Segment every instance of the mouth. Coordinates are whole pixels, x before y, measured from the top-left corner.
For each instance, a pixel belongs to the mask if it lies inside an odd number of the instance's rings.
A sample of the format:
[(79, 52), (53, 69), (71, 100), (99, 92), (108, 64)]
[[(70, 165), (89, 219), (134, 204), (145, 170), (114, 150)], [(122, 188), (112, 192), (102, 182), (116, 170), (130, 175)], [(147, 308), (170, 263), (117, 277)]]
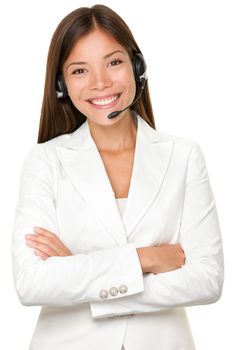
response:
[(87, 100), (93, 107), (98, 108), (109, 108), (115, 105), (118, 101), (121, 95), (121, 93), (117, 93), (119, 94), (110, 95), (97, 98), (89, 99)]

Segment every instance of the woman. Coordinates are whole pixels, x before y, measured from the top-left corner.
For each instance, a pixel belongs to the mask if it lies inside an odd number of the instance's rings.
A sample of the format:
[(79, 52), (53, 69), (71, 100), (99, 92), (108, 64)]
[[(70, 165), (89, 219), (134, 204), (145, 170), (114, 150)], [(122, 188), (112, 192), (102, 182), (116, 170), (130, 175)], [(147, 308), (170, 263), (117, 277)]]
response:
[(199, 146), (196, 142), (157, 131), (155, 127), (146, 74), (146, 63), (129, 29), (122, 19), (110, 9), (99, 4), (89, 8), (80, 8), (66, 16), (58, 26), (53, 36), (49, 51), (38, 142), (29, 152), (22, 169), (18, 205), (16, 210), (13, 234), (13, 261), (15, 284), (20, 301), (25, 305), (41, 305), (42, 309), (29, 349), (84, 350), (128, 350), (157, 349), (162, 350), (195, 349), (184, 307), (216, 302), (221, 295), (223, 280), (223, 257), (220, 231), (214, 198), (210, 185), (204, 158)]

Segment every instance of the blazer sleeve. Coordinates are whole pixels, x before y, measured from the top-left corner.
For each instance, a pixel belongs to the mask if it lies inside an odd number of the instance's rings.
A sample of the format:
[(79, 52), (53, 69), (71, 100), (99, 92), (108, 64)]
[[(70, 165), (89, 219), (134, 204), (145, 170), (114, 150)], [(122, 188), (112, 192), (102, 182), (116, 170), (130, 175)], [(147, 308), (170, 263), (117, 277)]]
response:
[[(14, 281), (17, 294), (22, 304), (27, 305), (52, 305), (69, 306), (89, 302), (94, 302), (100, 300), (100, 292), (107, 291), (113, 286), (127, 285), (128, 289), (125, 293), (113, 296), (108, 292), (108, 299), (119, 298), (144, 291), (142, 270), (136, 249), (133, 244), (127, 244), (120, 246), (115, 246), (105, 249), (91, 252), (87, 254), (81, 254), (65, 257), (53, 257), (43, 260), (34, 254), (34, 250), (26, 245), (25, 234), (32, 233), (35, 226), (42, 227), (55, 233), (59, 236), (56, 212), (56, 203), (55, 199), (56, 185), (55, 167), (48, 158), (43, 145), (37, 143), (30, 151), (25, 160), (21, 171), (18, 203), (15, 210), (12, 238), (12, 257)], [(127, 264), (128, 269), (124, 269)]]
[(212, 303), (216, 301), (220, 298), (222, 290), (224, 274), (224, 268), (222, 242), (218, 217), (215, 201), (210, 184), (204, 157), (202, 152), (198, 144), (195, 141), (189, 156), (186, 178), (184, 203), (179, 235), (180, 239), (180, 243), (185, 253), (186, 259), (185, 265), (181, 268), (170, 272), (156, 274), (150, 273), (144, 274), (144, 292), (117, 300), (104, 301), (103, 303), (91, 303), (90, 305), (93, 318), (118, 316), (122, 315), (153, 312), (175, 307), (189, 306)]

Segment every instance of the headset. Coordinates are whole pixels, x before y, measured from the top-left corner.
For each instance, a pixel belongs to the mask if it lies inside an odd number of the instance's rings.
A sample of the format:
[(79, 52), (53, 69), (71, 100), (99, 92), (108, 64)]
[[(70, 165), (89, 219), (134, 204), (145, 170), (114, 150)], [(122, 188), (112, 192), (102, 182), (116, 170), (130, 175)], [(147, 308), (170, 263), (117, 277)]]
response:
[(136, 82), (140, 84), (142, 90), (144, 89), (147, 78), (147, 66), (144, 58), (142, 54), (138, 52), (134, 52), (133, 57), (132, 63), (133, 65), (134, 74)]
[[(147, 78), (147, 66), (144, 58), (142, 54), (138, 52), (134, 52), (133, 54), (132, 63), (136, 82), (140, 84), (141, 88), (141, 92), (144, 89)], [(58, 75), (58, 76), (56, 80), (56, 94), (58, 99), (65, 99), (68, 95), (68, 91), (64, 80), (63, 75)]]

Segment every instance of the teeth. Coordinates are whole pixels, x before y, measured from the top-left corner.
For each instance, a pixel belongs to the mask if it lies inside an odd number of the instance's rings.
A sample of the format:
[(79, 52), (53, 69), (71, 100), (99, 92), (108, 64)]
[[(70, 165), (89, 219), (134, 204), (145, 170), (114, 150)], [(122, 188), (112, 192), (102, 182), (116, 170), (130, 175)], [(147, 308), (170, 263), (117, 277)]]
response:
[(118, 97), (118, 95), (114, 95), (116, 96), (113, 96), (109, 98), (99, 99), (89, 101), (93, 104), (98, 105), (106, 105), (110, 104), (115, 101)]

